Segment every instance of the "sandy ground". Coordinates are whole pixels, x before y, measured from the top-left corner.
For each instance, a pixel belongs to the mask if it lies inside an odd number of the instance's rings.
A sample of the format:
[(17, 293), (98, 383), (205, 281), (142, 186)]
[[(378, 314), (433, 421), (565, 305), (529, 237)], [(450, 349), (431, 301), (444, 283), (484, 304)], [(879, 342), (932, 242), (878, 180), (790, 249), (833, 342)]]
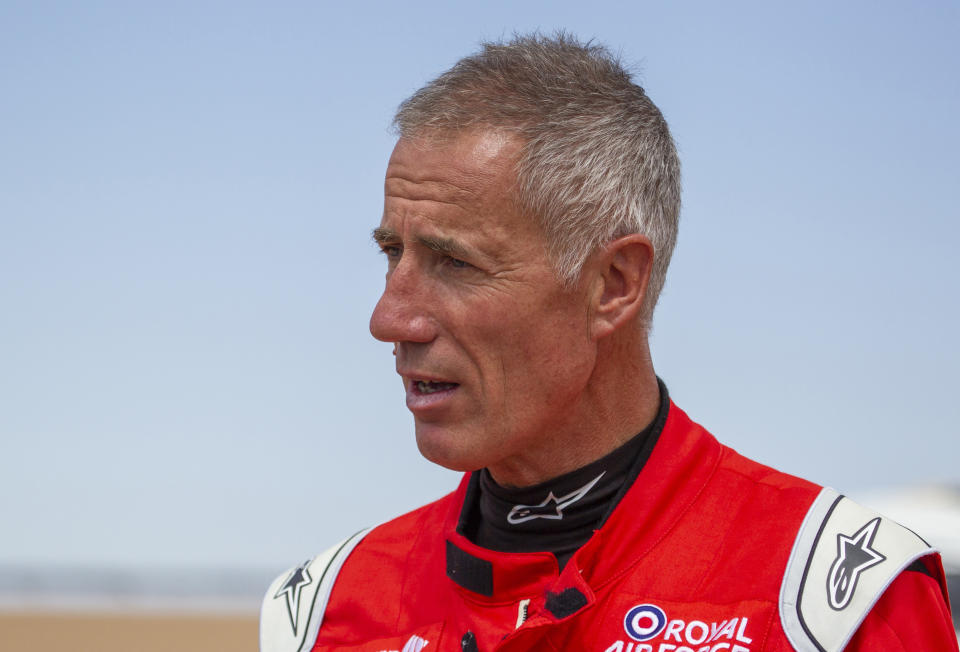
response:
[(9, 652), (258, 652), (258, 628), (256, 615), (215, 615), (130, 613), (68, 612), (0, 612), (0, 651)]

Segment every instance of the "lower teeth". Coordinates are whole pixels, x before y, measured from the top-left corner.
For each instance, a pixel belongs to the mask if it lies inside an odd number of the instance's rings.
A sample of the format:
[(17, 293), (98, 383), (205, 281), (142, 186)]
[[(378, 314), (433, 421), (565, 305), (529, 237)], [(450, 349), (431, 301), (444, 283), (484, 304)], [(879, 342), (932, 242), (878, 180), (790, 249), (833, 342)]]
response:
[(418, 381), (417, 384), (418, 389), (421, 393), (428, 394), (443, 390), (451, 386), (449, 383), (435, 383), (427, 381)]

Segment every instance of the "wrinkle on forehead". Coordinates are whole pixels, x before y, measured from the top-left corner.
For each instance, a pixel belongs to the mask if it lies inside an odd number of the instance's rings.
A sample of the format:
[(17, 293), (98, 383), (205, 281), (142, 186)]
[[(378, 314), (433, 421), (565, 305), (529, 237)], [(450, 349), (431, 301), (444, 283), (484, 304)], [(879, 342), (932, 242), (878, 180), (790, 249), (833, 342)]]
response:
[(482, 195), (473, 189), (464, 187), (444, 180), (426, 178), (416, 181), (411, 181), (405, 169), (398, 169), (395, 176), (391, 176), (389, 170), (385, 183), (385, 196), (412, 201), (424, 201), (448, 205), (459, 208), (464, 204), (479, 199)]
[[(441, 141), (428, 138), (402, 139), (398, 142), (389, 161), (385, 183), (385, 194), (413, 200), (427, 200), (453, 204), (478, 200), (499, 179), (512, 174), (519, 144), (515, 137), (496, 131), (464, 132), (455, 138)], [(501, 188), (512, 184), (510, 179)]]

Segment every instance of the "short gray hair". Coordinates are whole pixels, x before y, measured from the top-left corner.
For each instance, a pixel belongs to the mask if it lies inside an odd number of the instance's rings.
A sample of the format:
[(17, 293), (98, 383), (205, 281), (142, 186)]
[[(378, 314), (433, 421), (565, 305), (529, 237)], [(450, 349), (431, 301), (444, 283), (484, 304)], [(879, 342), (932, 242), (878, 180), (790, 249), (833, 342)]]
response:
[(648, 325), (666, 276), (666, 272), (676, 239), (681, 192), (679, 159), (664, 116), (607, 48), (560, 33), (548, 38), (542, 35), (516, 36), (508, 42), (483, 43), (480, 52), (464, 58), (401, 104), (393, 122), (401, 138), (427, 137), (431, 134), (451, 136), (470, 129), (492, 129), (517, 135), (522, 141), (514, 200), (520, 211), (537, 219), (545, 235), (558, 277), (569, 286), (576, 282), (587, 256), (613, 239), (632, 233), (642, 233), (651, 240), (655, 253), (642, 319)]

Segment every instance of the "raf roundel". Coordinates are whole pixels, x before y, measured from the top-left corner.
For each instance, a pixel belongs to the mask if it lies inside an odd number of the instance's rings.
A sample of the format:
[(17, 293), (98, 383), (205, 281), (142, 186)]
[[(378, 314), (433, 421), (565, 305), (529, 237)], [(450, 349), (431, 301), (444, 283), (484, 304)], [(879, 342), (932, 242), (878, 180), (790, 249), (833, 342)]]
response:
[(637, 641), (647, 641), (659, 635), (664, 629), (667, 623), (666, 613), (656, 605), (648, 604), (642, 604), (633, 607), (627, 613), (624, 619), (624, 629), (631, 638)]

